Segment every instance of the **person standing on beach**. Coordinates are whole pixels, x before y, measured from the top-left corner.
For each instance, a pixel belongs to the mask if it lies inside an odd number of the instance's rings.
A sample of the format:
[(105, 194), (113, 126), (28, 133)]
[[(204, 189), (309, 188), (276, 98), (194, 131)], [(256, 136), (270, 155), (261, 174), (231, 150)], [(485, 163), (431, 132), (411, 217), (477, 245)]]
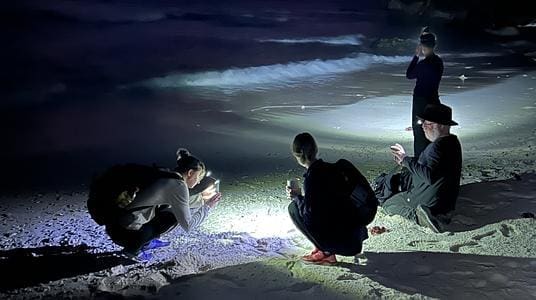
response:
[(462, 162), (462, 152), (460, 143), (456, 135), (450, 133), (450, 127), (458, 124), (452, 120), (452, 109), (444, 104), (429, 104), (419, 116), (426, 138), (431, 142), (418, 157), (411, 157), (407, 155), (403, 147), (399, 144), (391, 146), (392, 153), (397, 164), (403, 166), (406, 173), (410, 175), (409, 184), (395, 184), (399, 190), (393, 191), (394, 195), (383, 202), (382, 206), (385, 212), (391, 215), (399, 215), (416, 222), (422, 226), (428, 227), (435, 232), (441, 232), (441, 218), (447, 219), (447, 214), (455, 209), (456, 200), (459, 194)]
[(304, 261), (317, 264), (332, 264), (337, 262), (335, 254), (351, 256), (361, 253), (362, 243), (368, 236), (366, 226), (374, 219), (377, 208), (377, 200), (373, 191), (365, 177), (349, 161), (342, 159), (333, 164), (325, 162), (317, 158), (318, 146), (310, 133), (301, 133), (296, 136), (292, 145), (292, 152), (297, 162), (308, 171), (304, 174), (303, 195), (300, 186), (287, 186), (287, 195), (292, 201), (288, 207), (290, 216), (294, 224), (308, 239), (315, 247), (311, 254), (303, 256)]
[[(423, 130), (421, 126), (417, 124), (417, 120), (416, 116), (422, 114), (427, 104), (439, 104), (439, 86), (443, 73), (444, 69), (442, 60), (434, 51), (436, 44), (436, 38), (434, 34), (430, 32), (428, 27), (425, 27), (420, 36), (420, 42), (416, 49), (415, 54), (406, 72), (407, 79), (416, 79), (416, 83), (413, 91), (412, 114), (411, 118), (412, 126), (407, 128), (408, 131), (412, 129), (414, 137), (414, 156), (417, 158), (430, 142), (426, 138)], [(421, 54), (425, 57), (421, 60), (419, 58)]]

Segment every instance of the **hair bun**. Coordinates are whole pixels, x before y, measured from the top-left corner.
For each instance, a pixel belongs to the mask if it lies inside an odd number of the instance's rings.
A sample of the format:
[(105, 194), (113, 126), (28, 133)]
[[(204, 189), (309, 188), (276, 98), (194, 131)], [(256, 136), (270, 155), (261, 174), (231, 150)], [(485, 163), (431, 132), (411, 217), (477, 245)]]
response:
[(179, 148), (176, 153), (177, 159), (178, 160), (185, 157), (190, 156), (190, 152), (187, 149), (183, 148)]

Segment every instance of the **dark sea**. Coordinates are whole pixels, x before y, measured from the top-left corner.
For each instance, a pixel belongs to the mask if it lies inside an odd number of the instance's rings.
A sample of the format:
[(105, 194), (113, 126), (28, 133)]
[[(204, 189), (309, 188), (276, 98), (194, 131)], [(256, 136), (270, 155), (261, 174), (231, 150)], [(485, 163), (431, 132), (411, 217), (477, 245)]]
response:
[[(288, 152), (294, 135), (302, 131), (315, 131), (307, 125), (285, 126), (273, 121), (286, 116), (298, 116), (386, 96), (406, 96), (410, 102), (414, 82), (405, 78), (405, 70), (413, 55), (421, 27), (429, 24), (438, 36), (438, 52), (445, 62), (445, 71), (440, 91), (446, 94), (483, 87), (535, 69), (534, 57), (526, 54), (535, 51), (534, 42), (524, 36), (535, 37), (528, 27), (516, 36), (498, 36), (475, 33), (437, 23), (427, 24), (419, 20), (402, 20), (384, 10), (374, 1), (309, 1), (303, 2), (273, 1), (21, 1), (5, 7), (2, 20), (4, 34), (0, 121), (2, 136), (2, 190), (19, 189), (59, 188), (89, 184), (92, 176), (113, 164), (131, 162), (173, 167), (177, 148), (184, 147), (204, 160), (212, 171), (224, 178), (230, 178), (281, 173), (297, 167)], [(332, 135), (330, 141), (352, 144), (347, 135)], [(363, 117), (382, 119), (380, 106), (375, 114), (355, 117), (357, 123)]]

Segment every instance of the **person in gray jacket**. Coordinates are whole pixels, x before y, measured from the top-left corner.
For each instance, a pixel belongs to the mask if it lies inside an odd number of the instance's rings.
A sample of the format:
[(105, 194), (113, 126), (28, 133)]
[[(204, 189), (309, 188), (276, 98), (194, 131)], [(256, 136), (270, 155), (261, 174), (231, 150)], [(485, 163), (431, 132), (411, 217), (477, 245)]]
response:
[(115, 221), (106, 225), (106, 231), (112, 240), (117, 244), (124, 247), (123, 253), (132, 256), (137, 256), (145, 250), (165, 246), (170, 243), (157, 240), (160, 236), (172, 230), (178, 225), (188, 232), (197, 228), (205, 219), (211, 210), (221, 199), (221, 193), (212, 190), (211, 195), (203, 195), (206, 199), (202, 205), (194, 209), (189, 208), (190, 199), (189, 190), (196, 186), (204, 176), (206, 171), (204, 163), (192, 155), (185, 149), (180, 149), (177, 153), (177, 165), (174, 171), (161, 170), (162, 176), (144, 188), (137, 188), (123, 204)]

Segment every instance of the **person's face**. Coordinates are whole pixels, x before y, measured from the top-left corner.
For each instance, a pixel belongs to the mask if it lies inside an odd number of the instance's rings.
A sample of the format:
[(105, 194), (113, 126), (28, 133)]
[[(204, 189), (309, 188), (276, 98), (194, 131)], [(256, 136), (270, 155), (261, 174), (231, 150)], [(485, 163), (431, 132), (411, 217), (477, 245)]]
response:
[(422, 54), (426, 57), (432, 54), (433, 52), (433, 48), (427, 47), (423, 45), (421, 45), (421, 50)]
[(302, 160), (300, 155), (298, 155), (294, 154), (295, 160), (296, 158), (297, 163), (303, 167), (306, 167), (305, 162)]
[(190, 188), (191, 189), (201, 181), (204, 172), (201, 170), (196, 170), (190, 169), (187, 173), (185, 177), (185, 181), (189, 189)]
[(421, 125), (427, 139), (432, 142), (436, 140), (439, 135), (439, 133), (438, 124), (436, 123), (425, 120), (424, 120)]

